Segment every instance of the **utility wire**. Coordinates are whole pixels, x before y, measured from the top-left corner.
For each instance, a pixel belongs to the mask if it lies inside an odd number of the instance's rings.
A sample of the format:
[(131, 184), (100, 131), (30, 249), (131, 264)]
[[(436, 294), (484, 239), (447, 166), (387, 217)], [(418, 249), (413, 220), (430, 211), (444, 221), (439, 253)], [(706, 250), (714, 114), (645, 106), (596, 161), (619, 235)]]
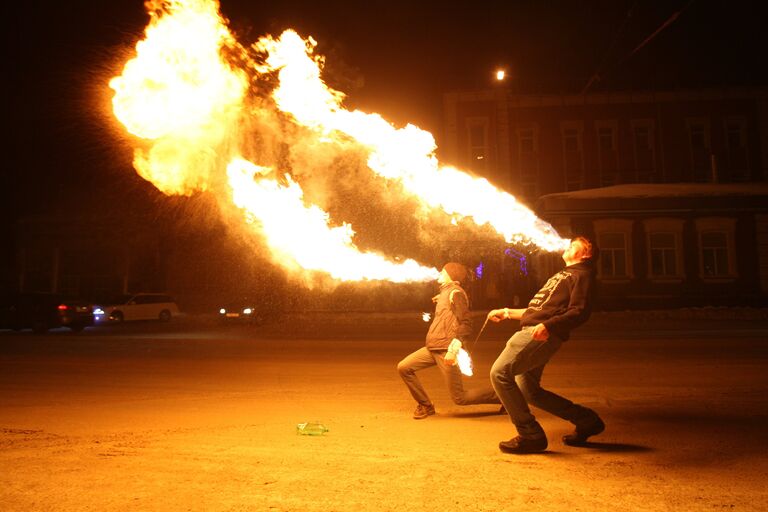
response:
[[(678, 17), (690, 7), (696, 0), (690, 0), (684, 6), (676, 11), (664, 21), (661, 25), (630, 52), (623, 57), (615, 64), (614, 68), (619, 66), (629, 59), (652, 40), (665, 29), (676, 21)], [(599, 71), (597, 71), (582, 90), (582, 94), (585, 94), (593, 83), (602, 79)]]
[(601, 62), (594, 74), (592, 75), (587, 83), (582, 90), (581, 94), (585, 94), (592, 84), (601, 80), (601, 74), (603, 69), (606, 65), (609, 57), (617, 41), (624, 31), (637, 6), (637, 0), (629, 9), (621, 25), (614, 33), (612, 40), (608, 46)]

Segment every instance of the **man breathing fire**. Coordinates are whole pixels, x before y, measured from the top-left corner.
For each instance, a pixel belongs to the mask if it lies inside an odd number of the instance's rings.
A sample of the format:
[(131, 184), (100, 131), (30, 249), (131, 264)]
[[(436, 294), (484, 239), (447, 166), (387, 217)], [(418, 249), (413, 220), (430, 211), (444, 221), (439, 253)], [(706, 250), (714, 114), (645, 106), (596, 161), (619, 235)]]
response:
[(542, 388), (540, 382), (545, 365), (567, 339), (571, 330), (586, 322), (591, 312), (594, 284), (593, 246), (586, 238), (576, 237), (562, 255), (566, 267), (550, 278), (525, 309), (496, 309), (488, 312), (488, 319), (495, 322), (507, 319), (520, 320), (521, 329), (511, 337), (491, 368), (491, 383), (517, 430), (519, 436), (499, 443), (500, 451), (507, 453), (531, 453), (544, 451), (548, 447), (547, 437), (528, 407), (528, 403), (575, 424), (575, 431), (563, 437), (563, 443), (574, 446), (583, 445), (588, 437), (601, 433), (606, 426), (594, 411)]

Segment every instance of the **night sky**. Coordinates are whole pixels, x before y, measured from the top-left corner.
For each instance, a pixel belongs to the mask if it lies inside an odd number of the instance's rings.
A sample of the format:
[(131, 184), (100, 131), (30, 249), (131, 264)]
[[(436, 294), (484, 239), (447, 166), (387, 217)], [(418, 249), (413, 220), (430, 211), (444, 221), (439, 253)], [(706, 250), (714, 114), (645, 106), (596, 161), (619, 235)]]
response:
[[(768, 84), (765, 2), (688, 0), (648, 1), (612, 0), (579, 1), (431, 2), (409, 1), (323, 2), (222, 0), (222, 9), (241, 43), (251, 43), (261, 35), (292, 27), (319, 40), (318, 52), (327, 56), (327, 81), (350, 95), (346, 105), (379, 112), (397, 124), (411, 122), (434, 132), (439, 140), (441, 94), (452, 90), (490, 86), (494, 67), (505, 66), (512, 75), (506, 86), (517, 92), (579, 93), (598, 70), (603, 78), (591, 85), (590, 91)], [(153, 195), (152, 188), (135, 175), (130, 165), (131, 151), (119, 138), (109, 117), (109, 78), (118, 72), (148, 21), (141, 0), (77, 0), (68, 2), (34, 0), (13, 3), (3, 17), (6, 23), (4, 51), (10, 84), (6, 133), (11, 132), (2, 184), (5, 230), (20, 216), (86, 204), (88, 195), (109, 199), (113, 205), (127, 205)], [(632, 50), (678, 11), (679, 17), (632, 56)]]

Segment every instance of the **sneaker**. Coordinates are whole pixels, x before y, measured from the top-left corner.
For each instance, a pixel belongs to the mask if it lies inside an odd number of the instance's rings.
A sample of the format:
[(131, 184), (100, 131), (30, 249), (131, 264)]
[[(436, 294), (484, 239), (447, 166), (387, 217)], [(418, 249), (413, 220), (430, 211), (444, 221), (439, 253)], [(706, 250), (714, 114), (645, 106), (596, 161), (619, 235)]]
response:
[(423, 419), (431, 415), (435, 415), (435, 409), (432, 404), (426, 405), (419, 404), (414, 412), (413, 417), (415, 419)]
[(536, 438), (532, 439), (518, 436), (508, 441), (503, 441), (499, 443), (499, 449), (505, 453), (519, 454), (536, 453), (545, 451), (548, 445), (547, 437)]
[(605, 429), (605, 423), (598, 417), (595, 422), (585, 427), (577, 426), (573, 433), (565, 435), (562, 439), (565, 444), (571, 446), (583, 446), (589, 437), (602, 433)]

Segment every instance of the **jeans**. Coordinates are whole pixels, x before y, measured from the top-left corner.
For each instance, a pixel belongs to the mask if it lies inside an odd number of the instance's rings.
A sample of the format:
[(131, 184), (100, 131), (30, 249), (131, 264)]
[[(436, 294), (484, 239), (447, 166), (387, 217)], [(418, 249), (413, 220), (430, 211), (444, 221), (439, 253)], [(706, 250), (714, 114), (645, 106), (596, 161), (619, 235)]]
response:
[(598, 417), (594, 411), (576, 404), (565, 398), (542, 388), (540, 382), (545, 365), (561, 346), (563, 341), (551, 333), (546, 341), (532, 340), (534, 326), (523, 328), (511, 337), (491, 368), (491, 383), (521, 437), (532, 439), (538, 439), (546, 436), (541, 426), (530, 411), (528, 403), (579, 426), (588, 425), (596, 421)]
[(490, 386), (477, 389), (464, 390), (462, 377), (457, 365), (450, 366), (446, 364), (444, 358), (446, 351), (431, 351), (424, 347), (407, 356), (397, 364), (398, 371), (414, 399), (421, 405), (430, 405), (431, 401), (415, 372), (425, 368), (437, 365), (443, 376), (453, 402), (459, 405), (488, 404), (501, 404), (500, 400)]

